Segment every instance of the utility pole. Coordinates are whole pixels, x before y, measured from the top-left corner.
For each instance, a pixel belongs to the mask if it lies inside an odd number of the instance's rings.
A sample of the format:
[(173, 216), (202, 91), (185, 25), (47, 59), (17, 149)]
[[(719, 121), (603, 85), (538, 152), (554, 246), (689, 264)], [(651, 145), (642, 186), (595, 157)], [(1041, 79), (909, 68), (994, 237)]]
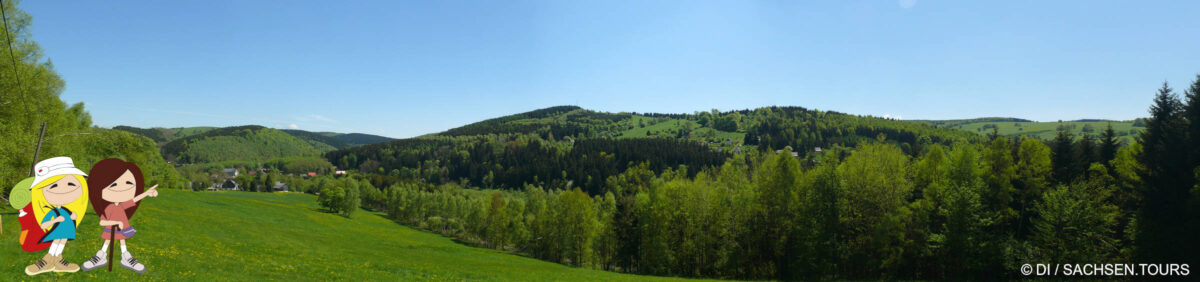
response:
[(33, 178), (35, 168), (32, 166), (35, 166), (39, 158), (40, 150), (43, 140), (47, 124), (47, 122), (43, 122), (41, 127), (33, 161), (33, 165), (30, 166), (29, 176)]

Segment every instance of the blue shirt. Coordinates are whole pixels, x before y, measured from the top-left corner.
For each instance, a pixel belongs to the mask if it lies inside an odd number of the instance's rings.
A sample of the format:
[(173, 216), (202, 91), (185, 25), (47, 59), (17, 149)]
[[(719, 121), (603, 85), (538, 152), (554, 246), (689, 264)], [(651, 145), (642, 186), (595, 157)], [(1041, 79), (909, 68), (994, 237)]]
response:
[(65, 220), (59, 223), (48, 232), (42, 241), (43, 242), (47, 242), (59, 239), (66, 239), (73, 240), (76, 236), (76, 228), (75, 221), (70, 217), (71, 213), (69, 210), (63, 207), (60, 207), (49, 211), (41, 222), (44, 223), (48, 222), (58, 216), (63, 216)]

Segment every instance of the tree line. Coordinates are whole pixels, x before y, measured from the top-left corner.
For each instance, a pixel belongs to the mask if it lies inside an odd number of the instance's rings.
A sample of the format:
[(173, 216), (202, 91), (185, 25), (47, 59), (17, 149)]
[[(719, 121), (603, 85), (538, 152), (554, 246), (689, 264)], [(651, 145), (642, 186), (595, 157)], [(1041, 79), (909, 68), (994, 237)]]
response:
[(681, 140), (652, 138), (634, 139), (586, 139), (572, 142), (544, 140), (536, 136), (512, 134), (462, 137), (444, 137), (409, 139), (369, 145), (326, 153), (325, 157), (340, 167), (381, 175), (374, 184), (384, 187), (401, 180), (410, 180), (432, 184), (461, 183), (465, 186), (477, 186), (487, 188), (521, 189), (527, 184), (561, 188), (578, 187), (589, 194), (598, 195), (605, 193), (604, 180), (609, 176), (619, 174), (633, 164), (647, 162), (655, 172), (682, 164), (691, 167), (719, 166), (729, 154), (712, 151), (703, 145)]
[(788, 146), (798, 151), (812, 150), (816, 147), (828, 147), (836, 144), (853, 147), (860, 142), (871, 141), (881, 134), (886, 135), (888, 140), (900, 146), (903, 151), (909, 154), (915, 154), (923, 151), (920, 145), (931, 144), (947, 145), (958, 142), (980, 142), (979, 134), (944, 128), (935, 127), (924, 123), (909, 122), (882, 118), (862, 117), (830, 111), (821, 111), (811, 110), (801, 107), (766, 107), (747, 112), (745, 124), (746, 133), (743, 143), (749, 145), (758, 145), (761, 150), (778, 150)]

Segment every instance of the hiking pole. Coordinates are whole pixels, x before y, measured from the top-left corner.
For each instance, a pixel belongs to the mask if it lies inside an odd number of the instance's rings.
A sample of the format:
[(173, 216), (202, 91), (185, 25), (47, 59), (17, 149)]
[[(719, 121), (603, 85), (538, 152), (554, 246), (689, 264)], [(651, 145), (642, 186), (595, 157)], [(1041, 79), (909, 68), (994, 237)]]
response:
[(108, 271), (111, 272), (113, 268), (113, 264), (115, 263), (114, 259), (115, 245), (116, 240), (115, 239), (115, 233), (116, 233), (115, 229), (116, 225), (112, 225), (114, 226), (110, 226), (110, 244), (108, 262), (109, 260)]

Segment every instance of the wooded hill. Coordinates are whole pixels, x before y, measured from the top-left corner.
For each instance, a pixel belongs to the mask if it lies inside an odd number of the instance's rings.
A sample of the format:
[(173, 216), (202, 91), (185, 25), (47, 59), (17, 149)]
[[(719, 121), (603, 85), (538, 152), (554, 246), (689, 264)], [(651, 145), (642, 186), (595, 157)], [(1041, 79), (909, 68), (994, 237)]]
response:
[(386, 137), (357, 133), (347, 134), (323, 132), (319, 133), (300, 130), (278, 130), (259, 126), (249, 125), (223, 128), (209, 127), (164, 128), (139, 128), (127, 126), (118, 126), (113, 129), (135, 133), (149, 138), (157, 142), (161, 148), (161, 153), (167, 160), (182, 163), (205, 163), (237, 160), (242, 161), (263, 161), (278, 157), (315, 156), (323, 152), (377, 142), (392, 140)]
[(880, 140), (900, 146), (906, 154), (923, 145), (981, 141), (983, 135), (909, 122), (793, 107), (773, 107), (727, 112), (697, 112), (693, 114), (649, 114), (596, 112), (573, 106), (558, 106), (481, 121), (431, 135), (327, 152), (324, 156), (336, 166), (374, 174), (375, 185), (386, 186), (405, 179), (437, 184), (452, 182), (483, 187), (518, 188), (528, 184), (556, 187), (579, 187), (592, 194), (604, 194), (603, 180), (639, 163), (647, 163), (652, 171), (659, 173), (665, 169), (686, 166), (691, 176), (705, 168), (719, 167), (733, 153), (755, 150), (770, 151), (792, 148), (802, 157), (819, 158), (821, 154), (815, 148), (850, 147), (864, 140)]

